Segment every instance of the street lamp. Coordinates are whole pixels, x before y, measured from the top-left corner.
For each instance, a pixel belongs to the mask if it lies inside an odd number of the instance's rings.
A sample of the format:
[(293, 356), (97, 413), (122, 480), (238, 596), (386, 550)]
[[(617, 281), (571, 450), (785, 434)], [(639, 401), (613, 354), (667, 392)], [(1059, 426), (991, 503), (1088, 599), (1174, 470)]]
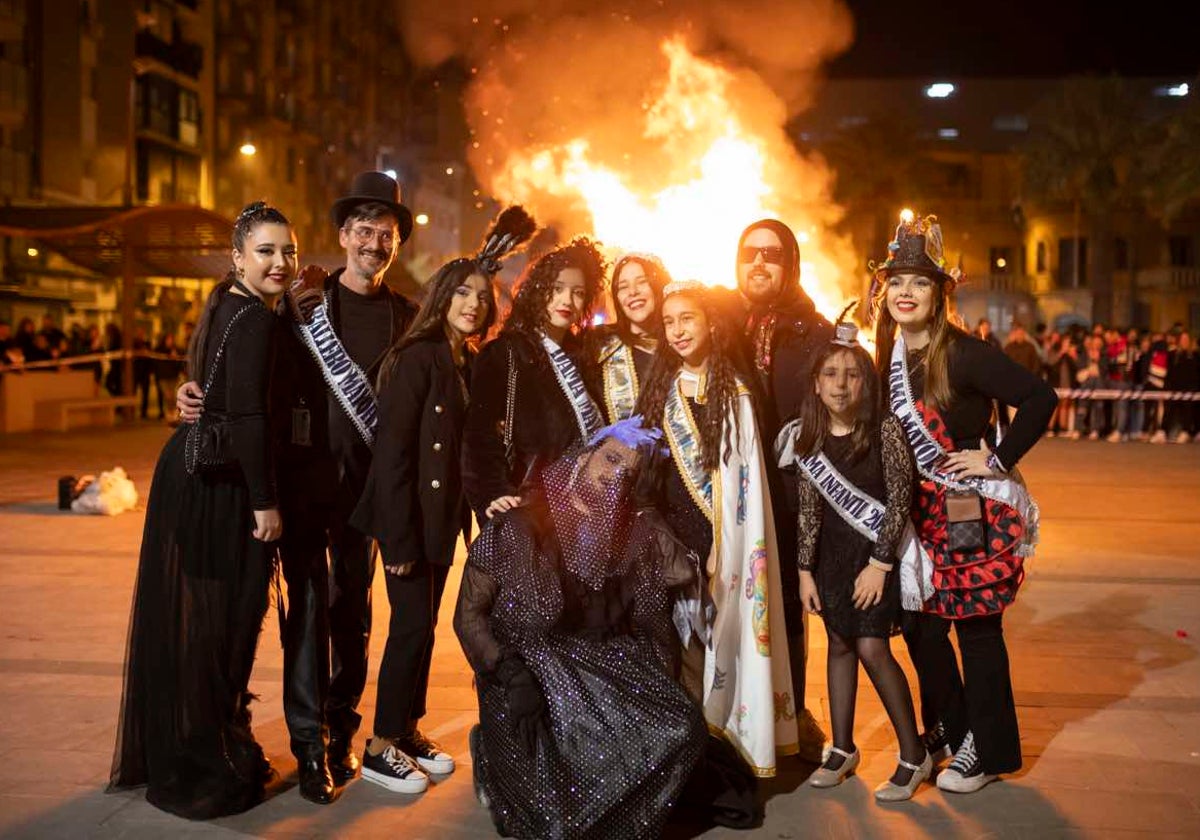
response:
[(424, 213), (420, 213), (416, 215), (414, 220), (417, 225), (424, 226), (429, 223), (429, 216)]
[(243, 156), (250, 157), (255, 155), (257, 151), (256, 146), (251, 142), (247, 141), (240, 146), (239, 151)]

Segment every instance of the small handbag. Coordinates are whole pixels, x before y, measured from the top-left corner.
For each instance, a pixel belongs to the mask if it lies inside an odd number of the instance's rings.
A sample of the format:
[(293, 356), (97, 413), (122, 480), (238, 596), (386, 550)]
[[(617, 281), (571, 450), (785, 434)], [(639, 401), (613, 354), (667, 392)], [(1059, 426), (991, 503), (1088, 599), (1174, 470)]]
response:
[[(189, 426), (185, 443), (185, 468), (189, 474), (202, 474), (233, 467), (238, 463), (232, 442), (232, 425), (229, 416), (205, 410), (196, 422)], [(204, 400), (206, 401), (220, 366), (227, 341), (235, 324), (252, 307), (252, 303), (244, 306), (235, 313), (226, 327), (203, 388)]]
[(986, 520), (982, 495), (973, 490), (948, 490), (945, 494), (948, 548), (953, 551), (973, 552), (984, 548), (986, 544)]

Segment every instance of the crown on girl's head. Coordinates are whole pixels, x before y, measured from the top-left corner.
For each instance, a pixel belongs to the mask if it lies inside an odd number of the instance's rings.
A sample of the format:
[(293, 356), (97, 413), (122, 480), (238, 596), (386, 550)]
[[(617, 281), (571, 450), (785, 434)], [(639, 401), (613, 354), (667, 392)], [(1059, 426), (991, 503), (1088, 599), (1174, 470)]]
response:
[(663, 298), (665, 299), (673, 294), (693, 292), (705, 292), (708, 287), (698, 280), (690, 279), (683, 280), (675, 280), (665, 286), (663, 290)]
[(832, 343), (843, 346), (850, 347), (858, 346), (858, 326), (852, 321), (845, 320), (848, 313), (857, 305), (858, 301), (854, 300), (843, 309), (835, 324)]

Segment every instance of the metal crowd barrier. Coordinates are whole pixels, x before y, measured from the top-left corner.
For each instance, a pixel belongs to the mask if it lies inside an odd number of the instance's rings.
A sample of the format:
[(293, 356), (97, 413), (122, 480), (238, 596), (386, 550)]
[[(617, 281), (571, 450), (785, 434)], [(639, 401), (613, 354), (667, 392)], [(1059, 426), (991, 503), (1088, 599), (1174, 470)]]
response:
[(1200, 391), (1164, 391), (1140, 388), (1126, 390), (1106, 389), (1055, 389), (1056, 393), (1060, 399), (1109, 400), (1179, 401), (1200, 401)]

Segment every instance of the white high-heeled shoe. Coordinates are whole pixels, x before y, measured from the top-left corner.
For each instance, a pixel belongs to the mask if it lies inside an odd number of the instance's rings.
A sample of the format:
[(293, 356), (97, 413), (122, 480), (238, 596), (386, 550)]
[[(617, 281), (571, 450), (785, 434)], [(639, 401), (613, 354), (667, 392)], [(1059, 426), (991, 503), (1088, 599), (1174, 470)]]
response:
[(846, 778), (854, 773), (860, 762), (861, 758), (860, 751), (856, 748), (851, 754), (836, 747), (830, 747), (830, 754), (836, 754), (841, 756), (845, 759), (836, 770), (820, 766), (809, 778), (809, 783), (812, 787), (821, 788), (832, 788), (842, 783)]
[(898, 785), (888, 780), (879, 785), (874, 792), (875, 799), (880, 802), (898, 802), (910, 800), (915, 792), (916, 788), (932, 774), (933, 766), (932, 756), (927, 750), (926, 757), (919, 766), (898, 758), (899, 765), (913, 772), (907, 785)]

